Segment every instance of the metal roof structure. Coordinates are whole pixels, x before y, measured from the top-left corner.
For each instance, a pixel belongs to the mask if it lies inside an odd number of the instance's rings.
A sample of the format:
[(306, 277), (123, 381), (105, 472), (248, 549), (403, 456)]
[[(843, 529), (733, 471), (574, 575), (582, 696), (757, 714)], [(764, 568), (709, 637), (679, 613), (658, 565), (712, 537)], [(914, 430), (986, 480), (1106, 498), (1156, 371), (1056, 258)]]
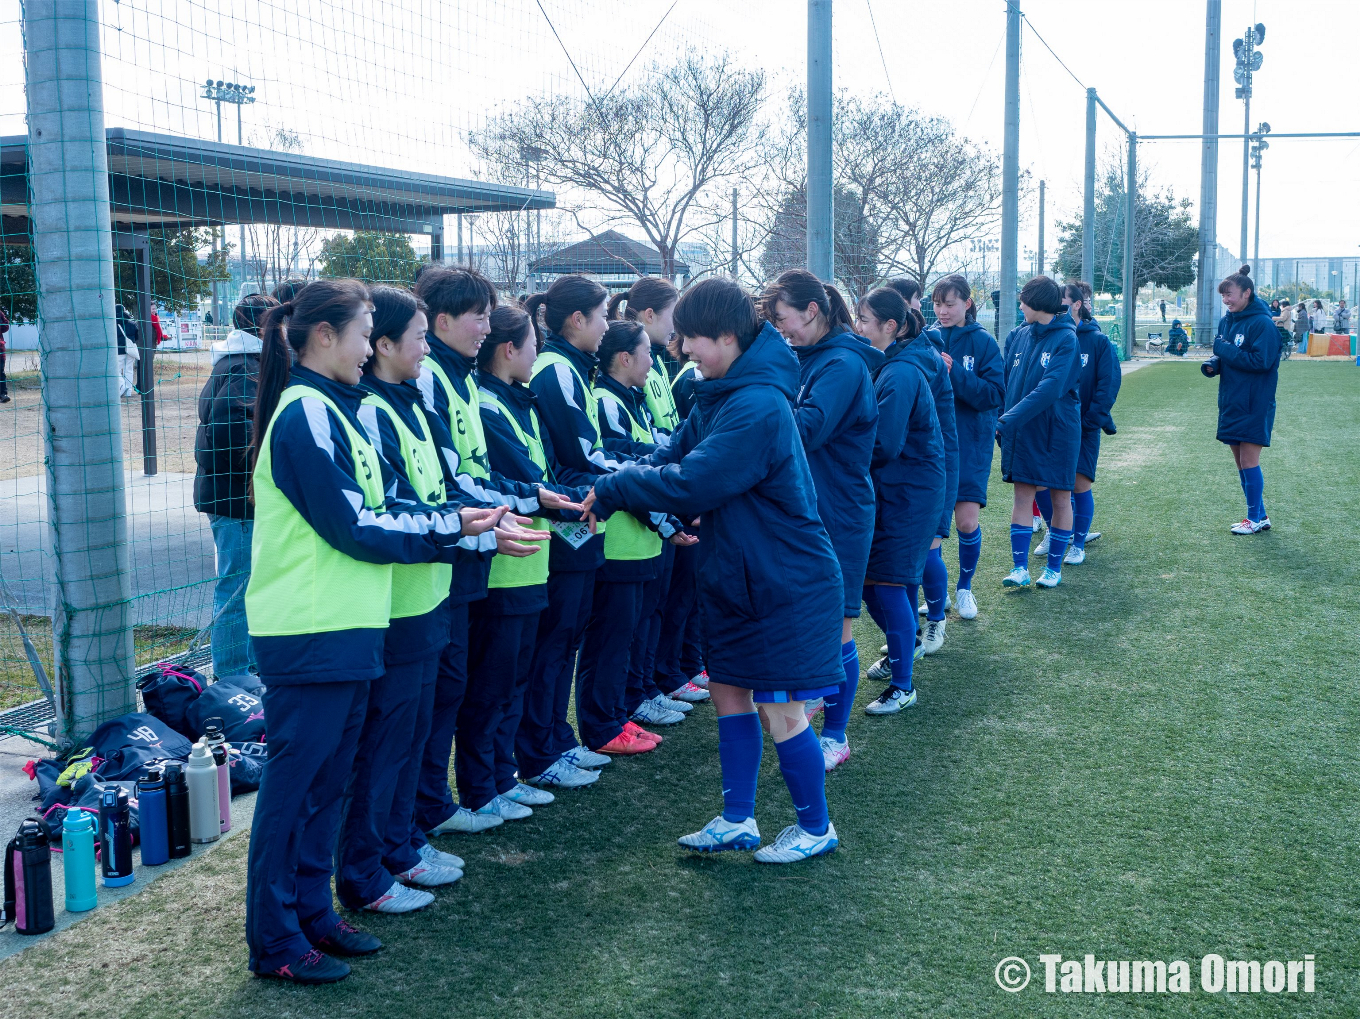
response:
[[(326, 159), (299, 154), (112, 127), (107, 132), (111, 212), (114, 231), (135, 232), (157, 227), (185, 228), (239, 223), (422, 234), (441, 233), (444, 215), (554, 209), (556, 196), (551, 192)], [(0, 193), (6, 237), (28, 236), (27, 135), (0, 137)]]
[[(530, 264), (530, 273), (547, 275), (577, 273), (605, 276), (620, 276), (663, 275), (663, 267), (660, 254), (656, 249), (627, 237), (612, 229), (567, 247)], [(672, 269), (675, 275), (688, 276), (691, 270), (687, 263), (677, 261)]]

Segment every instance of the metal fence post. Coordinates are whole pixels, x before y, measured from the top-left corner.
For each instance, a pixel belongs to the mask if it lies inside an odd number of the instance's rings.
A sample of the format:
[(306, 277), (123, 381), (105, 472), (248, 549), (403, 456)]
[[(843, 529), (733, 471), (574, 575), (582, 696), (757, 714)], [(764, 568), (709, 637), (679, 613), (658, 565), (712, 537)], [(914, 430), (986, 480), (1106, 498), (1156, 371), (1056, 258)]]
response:
[(1097, 113), (1096, 92), (1095, 88), (1088, 88), (1087, 94), (1082, 239), (1082, 279), (1096, 290), (1094, 278), (1095, 240), (1095, 198)]
[(832, 146), (832, 0), (808, 0), (807, 194), (807, 264), (810, 271), (826, 282), (832, 282), (834, 270), (833, 243)]
[(56, 576), (53, 636), (61, 722), (66, 736), (85, 735), (102, 722), (132, 709), (135, 699), (122, 436), (113, 306), (115, 299), (97, 0), (27, 0), (23, 11), (33, 236), (39, 286), (47, 491)]
[(1136, 297), (1137, 291), (1134, 254), (1136, 231), (1137, 142), (1137, 132), (1128, 132), (1128, 152), (1124, 252), (1123, 266), (1125, 334), (1124, 339), (1124, 351), (1125, 359), (1131, 358), (1133, 353), (1136, 322)]
[(999, 297), (997, 324), (997, 341), (1002, 341), (1015, 324), (1018, 259), (1019, 121), (1020, 108), (1019, 94), (1021, 17), (1018, 0), (1007, 0), (1006, 64), (1003, 149), (1003, 202), (1002, 206)]

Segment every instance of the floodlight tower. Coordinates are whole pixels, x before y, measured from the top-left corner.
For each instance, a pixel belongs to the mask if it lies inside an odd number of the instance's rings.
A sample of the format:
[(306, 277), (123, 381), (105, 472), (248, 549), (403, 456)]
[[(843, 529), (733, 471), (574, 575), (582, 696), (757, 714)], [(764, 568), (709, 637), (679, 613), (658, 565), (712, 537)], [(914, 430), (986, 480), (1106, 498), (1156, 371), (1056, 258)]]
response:
[[(256, 103), (255, 86), (210, 79), (205, 80), (201, 97), (214, 101), (216, 105), (217, 127), (217, 141), (222, 143), (222, 102), (235, 104), (237, 109), (238, 131), (238, 145), (243, 145), (242, 105)], [(244, 222), (239, 227), (240, 266), (243, 289), (246, 279), (246, 252)], [(214, 280), (213, 288), (214, 325), (221, 326), (217, 295), (217, 286)], [(216, 233), (214, 229), (214, 253), (216, 250)]]
[(1241, 258), (1245, 258), (1248, 241), (1249, 181), (1251, 139), (1250, 130), (1250, 108), (1252, 93), (1252, 75), (1262, 66), (1263, 56), (1258, 49), (1264, 40), (1265, 27), (1261, 22), (1246, 30), (1242, 38), (1233, 40), (1233, 47), (1236, 63), (1233, 74), (1238, 86), (1234, 94), (1245, 102), (1240, 247)]

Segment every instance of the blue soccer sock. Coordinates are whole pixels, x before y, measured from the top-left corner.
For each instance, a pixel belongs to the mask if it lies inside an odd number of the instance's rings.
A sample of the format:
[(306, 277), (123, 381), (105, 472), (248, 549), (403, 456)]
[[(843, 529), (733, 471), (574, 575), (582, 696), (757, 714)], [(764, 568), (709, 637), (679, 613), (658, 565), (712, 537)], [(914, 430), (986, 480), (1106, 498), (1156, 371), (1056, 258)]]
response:
[(1073, 527), (1073, 545), (1079, 549), (1083, 550), (1094, 514), (1094, 504), (1093, 491), (1089, 490), (1085, 492), (1073, 493), (1074, 520)]
[(821, 736), (835, 739), (838, 742), (844, 742), (846, 729), (856, 696), (859, 681), (860, 667), (856, 645), (853, 640), (842, 645), (841, 658), (845, 678), (837, 692), (824, 698), (824, 718)]
[(1040, 513), (1047, 526), (1052, 527), (1053, 505), (1049, 489), (1037, 490), (1034, 500), (1039, 507)]
[(942, 546), (930, 550), (924, 567), (923, 586), (927, 607), (927, 619), (934, 621), (939, 621), (945, 619), (945, 604), (948, 582), (948, 570), (943, 558)]
[(1011, 539), (1013, 562), (1013, 567), (1027, 569), (1030, 545), (1033, 537), (1032, 525), (1012, 523), (1010, 535)]
[(1248, 518), (1253, 521), (1260, 521), (1266, 519), (1266, 514), (1263, 498), (1264, 482), (1262, 469), (1258, 466), (1241, 470), (1242, 480), (1242, 486), (1246, 497)]
[(1050, 542), (1047, 565), (1053, 572), (1061, 572), (1062, 563), (1069, 544), (1073, 536), (1073, 531), (1051, 527), (1049, 532)]
[(877, 596), (880, 601), (888, 625), (885, 629), (891, 673), (891, 685), (905, 691), (912, 690), (912, 670), (916, 631), (917, 601), (917, 584), (904, 587), (876, 585)]
[(814, 835), (824, 835), (830, 822), (825, 795), (825, 763), (818, 739), (812, 728), (808, 726), (791, 738), (775, 744), (778, 755), (780, 769), (792, 798), (799, 824), (804, 830)]
[(864, 585), (862, 599), (871, 618), (886, 635), (889, 628), (878, 593), (879, 589), (878, 585)]
[(964, 532), (960, 530), (958, 534), (960, 567), (957, 588), (970, 590), (973, 577), (975, 573), (980, 556), (982, 538), (980, 526), (972, 532)]
[(758, 713), (748, 713), (718, 717), (719, 749), (722, 777), (724, 805), (722, 817), (729, 822), (738, 823), (754, 816), (757, 780), (762, 756), (764, 736)]

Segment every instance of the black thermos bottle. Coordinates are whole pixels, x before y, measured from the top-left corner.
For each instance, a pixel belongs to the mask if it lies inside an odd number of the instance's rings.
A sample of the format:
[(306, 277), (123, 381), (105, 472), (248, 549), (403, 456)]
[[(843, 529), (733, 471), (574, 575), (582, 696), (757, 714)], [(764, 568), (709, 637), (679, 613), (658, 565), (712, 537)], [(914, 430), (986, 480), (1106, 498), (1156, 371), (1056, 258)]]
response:
[(181, 761), (166, 762), (164, 773), (166, 789), (167, 816), (169, 836), (169, 855), (171, 859), (186, 857), (191, 853), (189, 810), (189, 790)]
[(13, 922), (18, 934), (33, 935), (45, 933), (54, 928), (54, 912), (52, 886), (50, 842), (47, 829), (35, 819), (27, 819), (21, 824), (15, 837), (7, 846), (4, 853), (4, 916)]

